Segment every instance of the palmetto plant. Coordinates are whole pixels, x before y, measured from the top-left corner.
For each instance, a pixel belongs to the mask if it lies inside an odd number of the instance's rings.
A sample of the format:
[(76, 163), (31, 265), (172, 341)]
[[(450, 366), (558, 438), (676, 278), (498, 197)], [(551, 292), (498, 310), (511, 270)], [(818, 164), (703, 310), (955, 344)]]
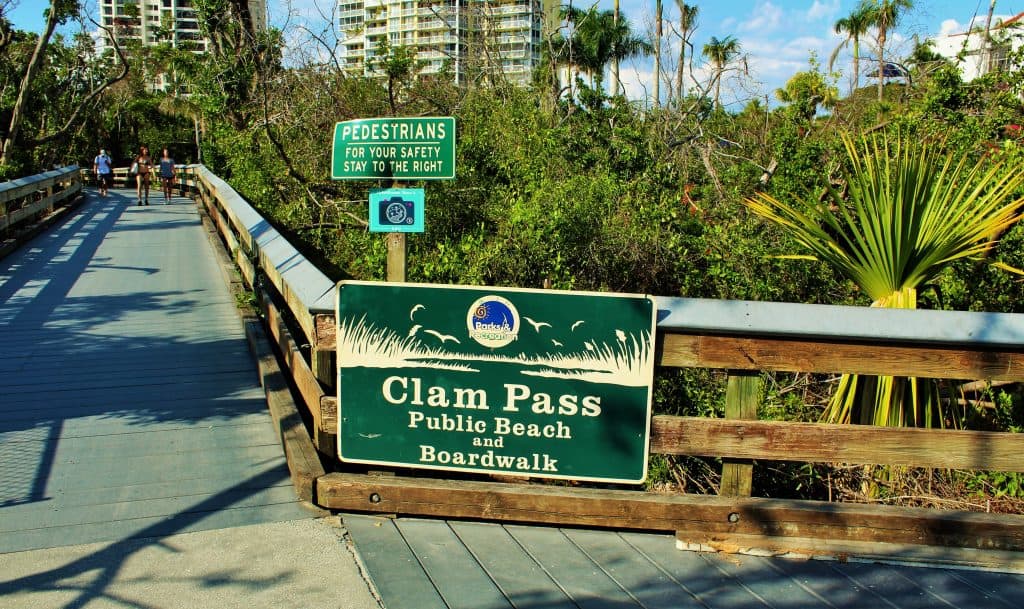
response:
[[(872, 306), (916, 309), (917, 291), (935, 279), (954, 260), (981, 256), (1000, 234), (1019, 219), (1024, 173), (989, 155), (972, 162), (947, 150), (943, 141), (923, 141), (904, 135), (877, 134), (857, 139), (844, 135), (846, 162), (842, 171), (848, 194), (829, 186), (824, 204), (816, 196), (789, 204), (760, 192), (745, 202), (753, 212), (784, 227), (816, 259), (827, 263), (854, 282), (872, 299)], [(823, 417), (829, 422), (854, 422), (892, 426), (911, 425), (940, 426), (936, 385), (932, 382), (890, 377), (866, 378), (850, 375), (844, 376)]]

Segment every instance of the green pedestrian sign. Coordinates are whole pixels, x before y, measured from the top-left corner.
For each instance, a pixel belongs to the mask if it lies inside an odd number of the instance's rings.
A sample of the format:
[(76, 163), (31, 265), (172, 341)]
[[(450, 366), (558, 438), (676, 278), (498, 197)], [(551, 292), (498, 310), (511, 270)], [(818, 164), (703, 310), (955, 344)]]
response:
[(397, 180), (449, 180), (455, 178), (455, 119), (451, 117), (418, 117), (414, 118), (373, 118), (340, 122), (335, 125), (332, 154), (332, 180), (392, 179)]
[(337, 289), (339, 388), (339, 456), (344, 462), (619, 483), (640, 483), (647, 475), (656, 314), (654, 300), (647, 296), (501, 288), (345, 281)]

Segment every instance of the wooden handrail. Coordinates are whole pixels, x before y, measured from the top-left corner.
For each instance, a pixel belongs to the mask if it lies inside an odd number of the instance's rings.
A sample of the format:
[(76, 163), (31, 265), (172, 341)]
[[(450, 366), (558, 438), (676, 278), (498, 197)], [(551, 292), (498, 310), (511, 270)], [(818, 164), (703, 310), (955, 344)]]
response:
[(6, 229), (32, 218), (41, 213), (50, 211), (58, 204), (76, 195), (82, 190), (81, 172), (77, 166), (70, 166), (22, 178), (0, 184), (0, 230)]

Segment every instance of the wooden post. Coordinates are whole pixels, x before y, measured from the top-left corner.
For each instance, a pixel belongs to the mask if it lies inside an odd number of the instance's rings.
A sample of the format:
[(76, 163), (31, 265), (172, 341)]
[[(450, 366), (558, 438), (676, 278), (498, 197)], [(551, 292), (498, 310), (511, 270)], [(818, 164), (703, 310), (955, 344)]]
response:
[(406, 281), (406, 274), (407, 266), (406, 257), (407, 241), (405, 233), (387, 233), (387, 273), (386, 278), (388, 282), (402, 282)]
[[(389, 282), (405, 282), (407, 279), (407, 238), (406, 233), (387, 233), (387, 263), (386, 280)], [(404, 186), (404, 182), (397, 180), (393, 180), (390, 188), (399, 188)]]
[[(756, 371), (730, 371), (727, 387), (725, 413), (727, 419), (756, 420), (758, 403), (761, 391), (760, 373)], [(752, 481), (753, 461), (746, 459), (723, 459), (722, 479), (720, 489), (720, 496), (742, 496), (747, 497), (752, 494)]]

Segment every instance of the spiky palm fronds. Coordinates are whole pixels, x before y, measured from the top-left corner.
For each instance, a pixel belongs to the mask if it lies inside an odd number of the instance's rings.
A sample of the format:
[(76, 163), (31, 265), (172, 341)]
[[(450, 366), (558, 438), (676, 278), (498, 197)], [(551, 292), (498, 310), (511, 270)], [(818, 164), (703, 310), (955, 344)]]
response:
[[(745, 202), (753, 212), (780, 225), (813, 254), (856, 283), (879, 307), (916, 308), (916, 292), (933, 280), (953, 261), (979, 256), (992, 246), (996, 237), (1019, 220), (1024, 173), (988, 155), (971, 163), (966, 156), (956, 157), (940, 142), (921, 141), (904, 135), (882, 134), (859, 138), (843, 137), (847, 161), (842, 173), (849, 188), (847, 197), (830, 187), (825, 204), (813, 197), (789, 205), (761, 192)], [(865, 387), (864, 380), (845, 376), (824, 417), (831, 422), (851, 422), (858, 410), (864, 413), (859, 422), (887, 425), (929, 425), (938, 422), (935, 417), (937, 397), (933, 383), (921, 384), (915, 379), (878, 378), (877, 387)]]

